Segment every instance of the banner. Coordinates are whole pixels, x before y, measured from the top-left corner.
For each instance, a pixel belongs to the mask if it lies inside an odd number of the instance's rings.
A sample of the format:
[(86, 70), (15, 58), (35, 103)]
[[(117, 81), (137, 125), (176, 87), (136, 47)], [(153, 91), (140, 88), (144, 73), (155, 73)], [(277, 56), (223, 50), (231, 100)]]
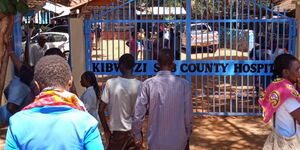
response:
[[(228, 61), (224, 60), (220, 61), (216, 60), (217, 61), (197, 61), (191, 60), (193, 61), (175, 61), (175, 66), (172, 72), (176, 75), (235, 75), (272, 75), (273, 65), (273, 61), (267, 60), (269, 61), (236, 61), (232, 60)], [(118, 61), (91, 61), (90, 70), (91, 71), (98, 75), (121, 75), (118, 66)], [(160, 69), (159, 64), (155, 61), (137, 61), (134, 70), (134, 75), (155, 75)]]

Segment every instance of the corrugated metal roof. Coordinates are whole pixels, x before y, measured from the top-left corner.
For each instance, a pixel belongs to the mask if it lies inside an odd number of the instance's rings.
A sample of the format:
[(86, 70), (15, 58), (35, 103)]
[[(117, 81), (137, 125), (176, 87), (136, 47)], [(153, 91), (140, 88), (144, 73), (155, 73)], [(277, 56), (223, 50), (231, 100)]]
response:
[(154, 15), (180, 15), (180, 14), (184, 15), (186, 14), (186, 10), (182, 7), (148, 7), (148, 9), (146, 10), (141, 11), (137, 10), (136, 9), (136, 14), (139, 15), (153, 14)]
[(278, 11), (278, 6), (279, 8), (279, 12), (284, 12), (285, 9), (287, 13), (288, 12), (296, 9), (296, 5), (294, 4), (293, 0), (282, 0), (281, 2), (277, 2), (280, 4), (276, 4), (278, 5), (274, 6), (274, 10), (277, 11)]
[(43, 7), (43, 9), (56, 13), (56, 14), (60, 14), (66, 11), (66, 10), (70, 10), (69, 11), (71, 10), (67, 7), (60, 4), (56, 4), (52, 2), (46, 2), (46, 3)]

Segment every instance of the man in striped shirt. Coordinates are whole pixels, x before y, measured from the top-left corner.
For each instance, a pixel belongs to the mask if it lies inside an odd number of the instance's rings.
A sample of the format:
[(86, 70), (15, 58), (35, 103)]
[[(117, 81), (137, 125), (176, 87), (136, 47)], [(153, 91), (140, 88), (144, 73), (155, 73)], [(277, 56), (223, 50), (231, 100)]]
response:
[(186, 80), (172, 75), (171, 71), (174, 67), (174, 57), (170, 49), (161, 49), (158, 60), (160, 70), (157, 75), (143, 82), (140, 92), (138, 96), (135, 108), (135, 113), (132, 127), (132, 133), (134, 136), (137, 144), (141, 145), (142, 141), (141, 129), (146, 112), (149, 111), (148, 130), (148, 137), (147, 137), (150, 150), (183, 150), (187, 147), (189, 138), (192, 131), (192, 110), (191, 87), (190, 83)]

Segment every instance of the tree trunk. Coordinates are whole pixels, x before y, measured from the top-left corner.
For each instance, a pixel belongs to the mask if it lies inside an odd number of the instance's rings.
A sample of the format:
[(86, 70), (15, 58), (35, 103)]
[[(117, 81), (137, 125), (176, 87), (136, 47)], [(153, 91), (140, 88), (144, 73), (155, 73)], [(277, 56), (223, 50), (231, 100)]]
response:
[(0, 34), (0, 102), (1, 102), (3, 90), (4, 90), (5, 81), (7, 68), (9, 58), (8, 53), (6, 49), (6, 44), (8, 40), (12, 37), (13, 26), (14, 22), (14, 16), (12, 15), (8, 15), (6, 16), (0, 13), (1, 18), (0, 19), (0, 27), (1, 25)]

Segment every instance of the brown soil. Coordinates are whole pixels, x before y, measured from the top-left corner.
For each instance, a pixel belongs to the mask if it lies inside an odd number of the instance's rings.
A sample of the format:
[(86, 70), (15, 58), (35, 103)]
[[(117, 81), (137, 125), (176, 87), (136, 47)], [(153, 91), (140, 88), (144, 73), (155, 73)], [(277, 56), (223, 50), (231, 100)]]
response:
[[(270, 124), (264, 124), (261, 117), (245, 116), (227, 116), (229, 117), (221, 116), (194, 116), (193, 125), (193, 132), (192, 136), (190, 140), (190, 150), (216, 150), (242, 149), (258, 149), (262, 149), (263, 144), (267, 136), (271, 130)], [(6, 128), (2, 128), (0, 131), (0, 149), (4, 149)]]

